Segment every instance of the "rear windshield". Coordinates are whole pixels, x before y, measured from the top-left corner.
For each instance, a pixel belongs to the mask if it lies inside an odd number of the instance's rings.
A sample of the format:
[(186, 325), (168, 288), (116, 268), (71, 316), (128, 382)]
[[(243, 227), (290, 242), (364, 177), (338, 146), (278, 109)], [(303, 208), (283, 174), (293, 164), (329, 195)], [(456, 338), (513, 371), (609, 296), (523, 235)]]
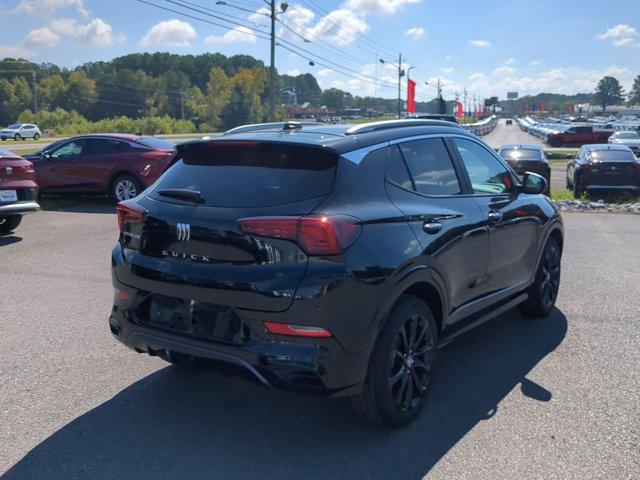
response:
[(153, 148), (168, 149), (174, 149), (175, 145), (171, 142), (163, 139), (152, 137), (140, 137), (136, 140), (143, 145)]
[(639, 135), (637, 133), (633, 132), (622, 132), (615, 135), (619, 139), (640, 139)]
[(635, 155), (631, 151), (611, 150), (602, 150), (600, 151), (594, 151), (590, 152), (589, 157), (590, 161), (601, 162), (626, 162), (624, 161), (635, 162), (636, 160)]
[(157, 192), (163, 189), (187, 189), (198, 190), (203, 194), (205, 205), (238, 208), (270, 206), (286, 204), (328, 195), (332, 191), (337, 163), (337, 155), (318, 148), (271, 143), (232, 141), (214, 141), (216, 142), (185, 144), (179, 150), (180, 160), (163, 175), (150, 194), (154, 199), (167, 201), (167, 197), (159, 196)]
[(500, 151), (500, 155), (503, 159), (510, 160), (542, 160), (542, 153), (540, 150), (530, 149), (506, 149)]

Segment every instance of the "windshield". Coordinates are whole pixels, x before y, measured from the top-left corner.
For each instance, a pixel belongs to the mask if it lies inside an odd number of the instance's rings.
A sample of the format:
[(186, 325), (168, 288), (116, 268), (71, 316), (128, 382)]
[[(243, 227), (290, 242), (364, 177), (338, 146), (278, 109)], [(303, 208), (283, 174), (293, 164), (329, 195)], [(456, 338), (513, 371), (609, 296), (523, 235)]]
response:
[(543, 153), (541, 150), (533, 149), (507, 149), (500, 151), (500, 155), (503, 159), (508, 160), (543, 160)]
[(633, 152), (624, 150), (602, 150), (600, 151), (592, 151), (589, 155), (590, 161), (595, 162), (635, 162), (636, 159)]
[(154, 137), (148, 136), (143, 137), (138, 137), (137, 142), (148, 147), (154, 148), (165, 149), (175, 149), (175, 144), (169, 141), (162, 139)]
[(187, 189), (201, 191), (207, 206), (236, 207), (247, 207), (270, 206), (292, 203), (326, 195), (332, 191), (337, 161), (337, 156), (322, 149), (269, 143), (229, 141), (187, 144), (178, 151), (182, 157), (158, 182), (151, 195), (155, 199), (166, 201), (166, 197), (159, 196), (158, 191), (165, 189)]
[(633, 132), (621, 132), (615, 135), (619, 139), (633, 139), (635, 140), (640, 139), (640, 137), (637, 133)]
[(13, 124), (6, 128), (11, 129), (18, 129), (23, 125), (21, 124)]

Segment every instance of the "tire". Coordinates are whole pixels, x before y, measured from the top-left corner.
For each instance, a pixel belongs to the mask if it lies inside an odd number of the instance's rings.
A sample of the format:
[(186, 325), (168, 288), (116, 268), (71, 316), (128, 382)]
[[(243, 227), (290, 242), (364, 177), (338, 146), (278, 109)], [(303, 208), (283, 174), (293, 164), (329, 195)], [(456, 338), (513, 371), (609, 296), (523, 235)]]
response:
[(426, 404), (432, 381), (432, 370), (437, 356), (438, 334), (435, 320), (431, 311), (423, 301), (413, 296), (402, 296), (389, 314), (385, 327), (380, 333), (372, 352), (362, 393), (350, 398), (351, 405), (357, 414), (368, 422), (390, 426), (400, 426), (408, 423), (415, 419)]
[(161, 355), (160, 358), (167, 362), (181, 367), (198, 370), (207, 368), (209, 366), (209, 362), (206, 359), (202, 358), (175, 352), (169, 352), (169, 355)]
[(35, 141), (38, 141), (40, 138), (40, 134), (36, 133), (33, 138), (34, 138)]
[(574, 198), (577, 199), (579, 199), (585, 192), (585, 190), (580, 188), (575, 180), (575, 178), (572, 185), (572, 186)]
[(14, 138), (15, 141), (19, 141), (21, 138), (20, 134), (16, 133), (13, 138)]
[(22, 215), (12, 215), (12, 216), (0, 218), (0, 235), (9, 233), (16, 229), (20, 224), (22, 219)]
[(117, 202), (128, 200), (140, 194), (143, 190), (142, 184), (135, 176), (128, 174), (118, 175), (112, 182), (111, 191), (112, 198)]
[(3, 142), (7, 140), (5, 139), (7, 138), (3, 137), (1, 139)]
[(566, 189), (571, 190), (573, 188), (568, 176), (567, 174), (566, 179)]
[(547, 316), (553, 310), (559, 289), (561, 268), (561, 251), (558, 242), (555, 238), (551, 237), (547, 240), (537, 271), (534, 283), (528, 288), (529, 299), (520, 305), (520, 309), (526, 316), (535, 318)]

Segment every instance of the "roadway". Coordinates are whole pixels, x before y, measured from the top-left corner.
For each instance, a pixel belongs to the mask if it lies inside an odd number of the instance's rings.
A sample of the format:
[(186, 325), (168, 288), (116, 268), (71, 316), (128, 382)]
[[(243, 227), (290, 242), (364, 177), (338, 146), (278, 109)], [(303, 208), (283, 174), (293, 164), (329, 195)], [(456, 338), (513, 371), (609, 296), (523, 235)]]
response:
[(15, 235), (0, 237), (0, 285), (6, 286), (0, 300), (0, 470), (2, 480), (149, 479), (387, 479), (454, 478), (458, 479), (535, 478), (589, 479), (636, 478), (640, 469), (640, 349), (640, 269), (640, 216), (599, 214), (567, 214), (562, 283), (556, 309), (549, 318), (528, 321), (513, 309), (442, 349), (429, 408), (414, 424), (402, 429), (383, 429), (363, 423), (340, 401), (268, 389), (209, 371), (190, 371), (129, 350), (112, 338), (107, 322), (113, 295), (110, 274), (110, 250), (118, 235), (113, 207), (80, 205), (28, 215)]

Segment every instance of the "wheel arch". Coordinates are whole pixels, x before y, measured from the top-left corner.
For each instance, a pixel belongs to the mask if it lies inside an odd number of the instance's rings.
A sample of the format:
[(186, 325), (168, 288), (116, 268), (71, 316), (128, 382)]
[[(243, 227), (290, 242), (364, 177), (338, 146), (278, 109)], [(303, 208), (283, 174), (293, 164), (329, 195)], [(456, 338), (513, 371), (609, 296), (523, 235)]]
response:
[(130, 176), (134, 178), (139, 184), (141, 186), (144, 188), (144, 182), (140, 178), (140, 176), (133, 172), (126, 170), (118, 170), (113, 173), (109, 179), (107, 193), (111, 193), (113, 189), (115, 182), (119, 177), (124, 176)]

